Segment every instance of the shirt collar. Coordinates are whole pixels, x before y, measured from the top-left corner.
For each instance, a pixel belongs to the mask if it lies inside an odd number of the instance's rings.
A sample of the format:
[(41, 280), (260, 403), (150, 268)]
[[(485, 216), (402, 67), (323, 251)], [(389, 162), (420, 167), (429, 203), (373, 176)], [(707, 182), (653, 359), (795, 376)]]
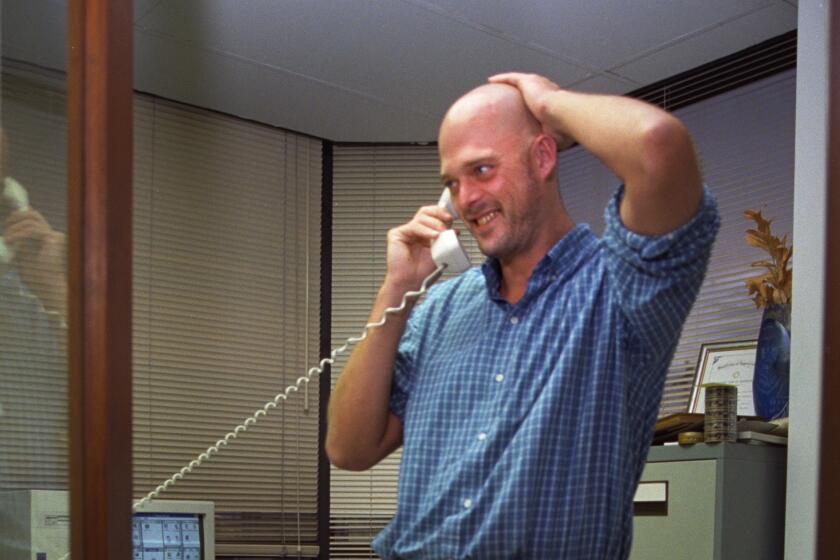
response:
[[(534, 269), (530, 278), (524, 300), (529, 299), (540, 292), (550, 283), (563, 280), (576, 270), (582, 260), (593, 251), (597, 243), (597, 239), (587, 224), (579, 224), (572, 229), (551, 248), (539, 262)], [(484, 276), (489, 297), (497, 301), (505, 301), (499, 293), (501, 284), (501, 271), (499, 261), (494, 257), (488, 257), (482, 265), (481, 269)]]

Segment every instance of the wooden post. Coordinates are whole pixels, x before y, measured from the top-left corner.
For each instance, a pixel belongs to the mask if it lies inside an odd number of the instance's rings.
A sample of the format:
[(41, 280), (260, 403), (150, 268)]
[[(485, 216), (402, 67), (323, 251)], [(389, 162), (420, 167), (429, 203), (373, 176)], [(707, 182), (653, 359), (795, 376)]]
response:
[(69, 286), (68, 337), (70, 432), (71, 550), (73, 559), (98, 560), (131, 558), (131, 388), (132, 122), (132, 2), (128, 0), (71, 0), (69, 7), (68, 84), (68, 282)]

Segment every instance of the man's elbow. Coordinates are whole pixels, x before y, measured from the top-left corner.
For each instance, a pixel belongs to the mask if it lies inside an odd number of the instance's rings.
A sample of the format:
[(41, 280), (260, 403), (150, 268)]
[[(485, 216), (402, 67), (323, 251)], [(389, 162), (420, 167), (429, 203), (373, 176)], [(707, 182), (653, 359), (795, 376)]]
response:
[(377, 463), (356, 450), (354, 450), (337, 444), (328, 438), (325, 447), (325, 452), (330, 463), (339, 469), (351, 471), (361, 471), (368, 470)]
[(675, 117), (667, 113), (661, 112), (644, 123), (640, 133), (641, 165), (644, 175), (654, 179), (653, 184), (657, 183), (656, 178), (672, 178), (675, 174), (679, 175), (694, 171), (697, 167), (697, 163), (694, 148), (689, 132), (683, 123)]
[(373, 467), (399, 447), (402, 443), (402, 426), (398, 418), (390, 414), (383, 433), (378, 439), (370, 436), (376, 431), (371, 428), (366, 428), (343, 430), (334, 424), (328, 426), (324, 449), (329, 461), (338, 468), (351, 471), (364, 471)]

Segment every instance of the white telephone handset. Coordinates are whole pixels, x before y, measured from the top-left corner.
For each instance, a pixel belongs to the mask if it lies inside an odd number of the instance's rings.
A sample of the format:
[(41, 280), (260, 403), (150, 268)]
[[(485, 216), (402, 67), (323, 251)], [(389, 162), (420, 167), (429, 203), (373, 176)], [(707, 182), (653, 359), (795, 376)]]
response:
[[(4, 207), (9, 213), (21, 210), (25, 211), (29, 209), (29, 199), (26, 190), (14, 179), (10, 177), (6, 177), (3, 181), (2, 200), (0, 200), (0, 206)], [(0, 236), (0, 264), (3, 265), (9, 264), (14, 258), (15, 253), (13, 248), (7, 246), (2, 236)], [(7, 215), (7, 212), (2, 212), (3, 216)], [(0, 223), (1, 228), (3, 223)]]
[[(447, 229), (439, 234), (436, 240), (432, 244), (431, 249), (433, 261), (439, 266), (446, 266), (446, 270), (456, 273), (460, 273), (469, 269), (471, 265), (469, 257), (462, 245), (455, 231), (451, 229)], [(446, 209), (454, 218), (459, 217), (452, 203), (449, 189), (445, 188), (438, 202), (438, 206)]]

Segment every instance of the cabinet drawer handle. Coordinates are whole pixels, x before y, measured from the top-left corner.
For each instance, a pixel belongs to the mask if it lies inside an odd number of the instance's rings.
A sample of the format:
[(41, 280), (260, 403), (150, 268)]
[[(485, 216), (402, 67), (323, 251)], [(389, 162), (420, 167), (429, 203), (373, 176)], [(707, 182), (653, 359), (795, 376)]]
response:
[(668, 481), (646, 481), (639, 483), (634, 498), (634, 516), (663, 516), (667, 515), (668, 505)]

